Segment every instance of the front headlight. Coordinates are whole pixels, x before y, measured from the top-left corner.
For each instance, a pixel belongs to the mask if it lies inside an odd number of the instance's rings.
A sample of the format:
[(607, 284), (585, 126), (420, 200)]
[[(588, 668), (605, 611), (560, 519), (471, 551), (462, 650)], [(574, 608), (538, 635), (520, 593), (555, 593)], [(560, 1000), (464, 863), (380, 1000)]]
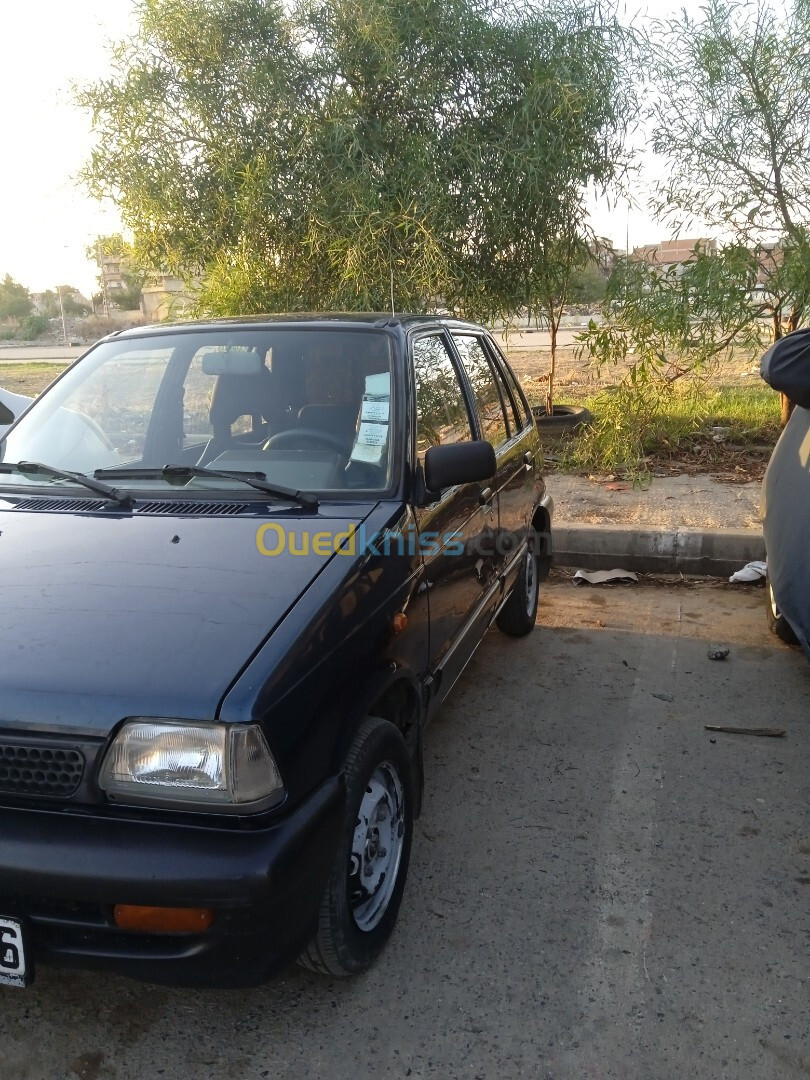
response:
[(182, 805), (219, 810), (247, 808), (247, 804), (262, 804), (262, 808), (280, 801), (285, 793), (277, 765), (260, 729), (254, 725), (197, 724), (163, 720), (144, 720), (127, 721), (117, 734), (107, 752), (100, 771), (99, 784), (111, 800)]

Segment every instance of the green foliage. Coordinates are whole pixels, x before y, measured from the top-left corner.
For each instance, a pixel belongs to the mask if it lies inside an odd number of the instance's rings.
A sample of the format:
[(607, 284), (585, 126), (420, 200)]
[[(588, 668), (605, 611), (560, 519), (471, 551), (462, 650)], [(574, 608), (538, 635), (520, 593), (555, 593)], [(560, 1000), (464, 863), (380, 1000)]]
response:
[(598, 264), (592, 259), (582, 267), (573, 271), (570, 282), (568, 302), (578, 304), (600, 303), (605, 299), (607, 288), (607, 278)]
[(43, 335), (48, 330), (50, 325), (49, 320), (45, 315), (39, 314), (29, 314), (22, 319), (18, 330), (15, 336), (20, 340), (25, 341), (32, 341)]
[(682, 383), (657, 383), (641, 394), (625, 383), (590, 396), (584, 402), (594, 415), (594, 423), (566, 444), (560, 465), (573, 471), (615, 472), (642, 481), (650, 475), (649, 457), (666, 458), (703, 450), (709, 453), (717, 450), (713, 430), (716, 425), (725, 429), (723, 445), (748, 446), (773, 445), (780, 434), (780, 412), (777, 398), (764, 385), (742, 389), (711, 386), (704, 381)]
[[(701, 381), (728, 350), (737, 346), (756, 353), (806, 320), (810, 295), (810, 87), (806, 60), (810, 49), (810, 8), (805, 0), (794, 0), (783, 15), (767, 1), (709, 0), (697, 20), (684, 13), (676, 20), (657, 24), (648, 55), (655, 150), (667, 159), (666, 180), (659, 185), (657, 209), (676, 229), (700, 220), (730, 238), (715, 254), (697, 247), (685, 265), (662, 269), (633, 257), (618, 262), (609, 282), (604, 307), (605, 321), (582, 335), (582, 348), (599, 370), (616, 364), (626, 371), (613, 397), (607, 402), (604, 422), (590, 435), (594, 455), (602, 454), (608, 467), (642, 459), (650, 439), (655, 437), (657, 418), (681, 381)], [(791, 407), (785, 398), (781, 417), (786, 421)]]
[(0, 283), (0, 320), (14, 319), (18, 320), (23, 318), (31, 312), (33, 304), (26, 287), (15, 281), (7, 273)]
[(203, 278), (200, 307), (213, 314), (329, 308), (388, 309), (392, 278), (397, 309), (427, 310), (440, 305), (489, 320), (534, 305), (555, 244), (572, 223), (585, 220), (583, 193), (590, 182), (606, 186), (623, 170), (622, 140), (632, 101), (624, 74), (628, 37), (597, 0), (555, 0), (541, 8), (517, 7), (502, 0), (149, 0), (142, 0), (139, 34), (116, 49), (113, 76), (80, 93), (79, 102), (91, 110), (98, 140), (85, 176), (96, 195), (113, 197), (136, 238), (137, 256), (148, 267)]
[(675, 20), (658, 25), (651, 44), (650, 64), (657, 95), (653, 100), (654, 149), (668, 158), (667, 178), (659, 189), (659, 209), (664, 217), (681, 226), (697, 216), (719, 232), (729, 233), (743, 243), (758, 244), (766, 231), (796, 240), (795, 230), (808, 216), (807, 192), (810, 187), (810, 80), (806, 64), (810, 45), (810, 8), (805, 0), (791, 0), (777, 7), (769, 0), (709, 0), (697, 20), (684, 13)]
[[(654, 149), (668, 159), (667, 178), (658, 188), (657, 209), (677, 229), (699, 219), (731, 240), (727, 255), (736, 249), (742, 261), (746, 248), (758, 267), (756, 303), (751, 305), (750, 318), (768, 315), (775, 338), (799, 326), (807, 316), (810, 288), (810, 90), (807, 61), (810, 50), (810, 7), (805, 0), (788, 0), (786, 7), (776, 7), (768, 0), (710, 0), (696, 21), (684, 13), (674, 21), (656, 25), (649, 60), (657, 95), (653, 100)], [(738, 307), (737, 293), (733, 291), (728, 304)], [(716, 291), (710, 302), (719, 307)]]
[(691, 374), (704, 374), (710, 370), (732, 345), (760, 349), (770, 326), (761, 320), (765, 309), (756, 297), (758, 259), (754, 253), (739, 245), (727, 245), (714, 254), (696, 246), (688, 262), (677, 267), (657, 268), (637, 257), (619, 259), (607, 285), (603, 308), (604, 322), (591, 321), (588, 330), (580, 336), (581, 354), (587, 353), (599, 372), (610, 366), (628, 366), (627, 386), (638, 389), (656, 382), (670, 383)]

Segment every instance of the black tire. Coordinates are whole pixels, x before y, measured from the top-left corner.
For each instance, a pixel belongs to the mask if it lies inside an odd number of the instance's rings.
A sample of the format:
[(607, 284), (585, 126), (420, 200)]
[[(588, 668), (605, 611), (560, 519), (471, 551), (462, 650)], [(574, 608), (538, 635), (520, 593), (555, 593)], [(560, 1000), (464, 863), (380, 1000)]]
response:
[(545, 406), (535, 406), (532, 410), (541, 436), (554, 437), (575, 432), (581, 428), (592, 423), (593, 417), (590, 411), (582, 406), (554, 405), (552, 414), (548, 415)]
[(765, 593), (767, 614), (769, 626), (772, 632), (785, 644), (798, 647), (800, 643), (794, 631), (782, 614), (776, 601), (770, 581), (766, 579), (766, 588)]
[[(409, 753), (400, 731), (391, 723), (378, 717), (365, 718), (347, 755), (343, 770), (346, 783), (346, 808), (335, 860), (320, 907), (317, 932), (298, 960), (301, 965), (318, 973), (336, 976), (355, 975), (367, 969), (377, 958), (391, 934), (396, 922), (407, 875), (413, 831), (413, 778)], [(364, 806), (391, 812), (391, 820), (378, 829), (379, 819), (363, 812)], [(364, 862), (355, 853), (363, 837)], [(375, 887), (370, 894), (365, 887), (367, 876)], [(380, 872), (379, 882), (372, 880)], [(377, 788), (384, 797), (377, 798)], [(389, 841), (390, 852), (383, 845)]]
[(496, 622), (499, 629), (508, 636), (521, 637), (531, 632), (535, 625), (539, 594), (539, 569), (534, 549), (534, 531), (529, 534), (529, 545), (508, 600), (499, 612)]

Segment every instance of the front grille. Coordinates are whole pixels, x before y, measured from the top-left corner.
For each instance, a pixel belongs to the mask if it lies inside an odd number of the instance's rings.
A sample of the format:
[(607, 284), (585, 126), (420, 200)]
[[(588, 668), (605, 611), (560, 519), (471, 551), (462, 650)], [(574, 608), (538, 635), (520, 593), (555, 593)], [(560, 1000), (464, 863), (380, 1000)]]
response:
[(16, 795), (34, 795), (55, 798), (65, 798), (73, 795), (79, 787), (84, 773), (85, 761), (83, 754), (79, 750), (39, 746), (0, 743), (0, 793)]

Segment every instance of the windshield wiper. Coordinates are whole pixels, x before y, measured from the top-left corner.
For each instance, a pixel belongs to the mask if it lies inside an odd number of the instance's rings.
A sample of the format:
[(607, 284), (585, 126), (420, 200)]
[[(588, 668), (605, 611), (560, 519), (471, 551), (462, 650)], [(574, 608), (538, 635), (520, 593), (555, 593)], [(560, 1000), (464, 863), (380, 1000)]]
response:
[(89, 477), (82, 473), (63, 470), (38, 462), (21, 461), (16, 463), (0, 463), (0, 472), (9, 474), (15, 471), (24, 474), (39, 474), (54, 479), (60, 479), (72, 482), (84, 487), (116, 503), (123, 509), (129, 509), (132, 505), (132, 497), (116, 488)]
[(237, 472), (215, 470), (200, 466), (172, 464), (157, 468), (138, 468), (118, 469), (114, 467), (95, 470), (94, 476), (113, 475), (123, 480), (162, 476), (170, 481), (174, 478), (208, 477), (235, 480), (246, 484), (273, 497), (298, 503), (302, 508), (314, 510), (318, 508), (319, 503), (316, 497), (308, 493), (267, 482), (265, 473), (259, 472)]

